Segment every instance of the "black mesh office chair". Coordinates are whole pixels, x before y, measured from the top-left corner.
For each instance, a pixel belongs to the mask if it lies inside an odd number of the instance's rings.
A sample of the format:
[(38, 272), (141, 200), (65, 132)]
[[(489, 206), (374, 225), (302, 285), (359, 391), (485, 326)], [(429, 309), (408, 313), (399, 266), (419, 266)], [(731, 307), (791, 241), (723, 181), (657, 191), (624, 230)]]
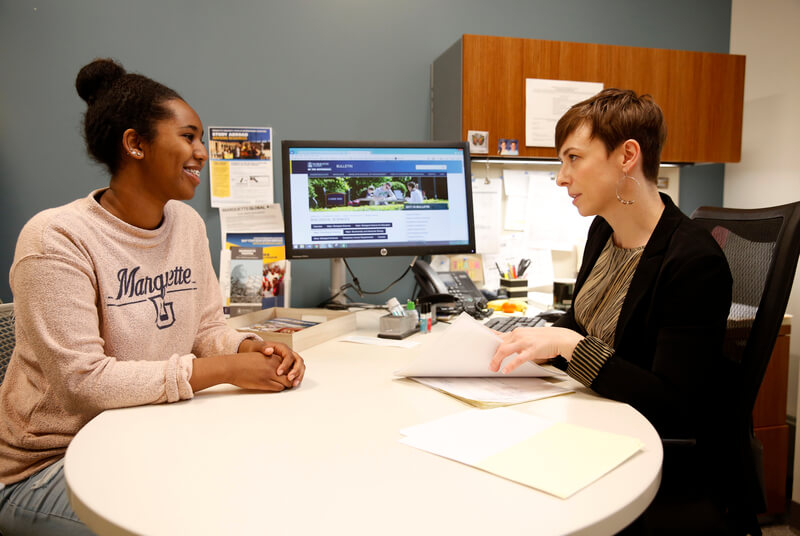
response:
[(725, 253), (733, 278), (732, 301), (723, 349), (724, 358), (714, 376), (707, 379), (709, 396), (715, 418), (706, 424), (703, 440), (664, 438), (664, 479), (658, 496), (641, 520), (631, 527), (630, 534), (712, 534), (761, 535), (756, 515), (766, 509), (763, 481), (762, 446), (753, 433), (752, 412), (784, 316), (800, 253), (800, 201), (792, 204), (762, 209), (733, 209), (702, 207), (693, 212), (692, 219), (710, 232)]
[(755, 403), (786, 309), (800, 253), (800, 201), (788, 205), (759, 209), (734, 209), (702, 207), (693, 212), (692, 219), (710, 231), (726, 255), (733, 278), (733, 293), (724, 346), (725, 370), (719, 377), (709, 380), (720, 384), (720, 396), (724, 397), (724, 429), (733, 434), (717, 447), (730, 450), (719, 454), (730, 458), (734, 475), (724, 475), (728, 507), (739, 529), (754, 534), (761, 534), (755, 515), (766, 509), (763, 481), (762, 446), (753, 434), (752, 415)]
[(15, 321), (13, 303), (9, 304), (0, 304), (0, 384), (2, 383), (8, 365), (15, 346)]

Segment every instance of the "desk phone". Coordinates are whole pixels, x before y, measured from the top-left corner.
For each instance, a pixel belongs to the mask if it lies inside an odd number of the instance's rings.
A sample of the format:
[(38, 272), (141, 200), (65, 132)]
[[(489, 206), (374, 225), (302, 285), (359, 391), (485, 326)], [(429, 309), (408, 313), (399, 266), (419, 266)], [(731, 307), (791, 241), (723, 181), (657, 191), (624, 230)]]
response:
[(443, 272), (438, 274), (446, 288), (446, 293), (451, 295), (462, 302), (477, 302), (485, 299), (482, 293), (476, 286), (467, 273), (462, 271), (455, 271), (453, 272)]
[[(489, 315), (486, 309), (486, 300), (481, 292), (470, 278), (467, 273), (462, 271), (446, 272), (435, 272), (426, 261), (417, 260), (412, 268), (417, 282), (420, 288), (421, 300), (425, 297), (436, 297), (435, 302), (442, 303), (449, 298), (457, 305), (446, 314), (455, 314), (463, 310), (474, 316), (481, 318)], [(439, 310), (444, 312), (445, 307), (440, 306)]]
[(473, 302), (484, 300), (483, 295), (466, 273), (462, 271), (448, 272), (435, 272), (427, 262), (417, 259), (412, 268), (415, 278), (420, 288), (422, 296), (437, 294), (448, 294), (460, 301)]

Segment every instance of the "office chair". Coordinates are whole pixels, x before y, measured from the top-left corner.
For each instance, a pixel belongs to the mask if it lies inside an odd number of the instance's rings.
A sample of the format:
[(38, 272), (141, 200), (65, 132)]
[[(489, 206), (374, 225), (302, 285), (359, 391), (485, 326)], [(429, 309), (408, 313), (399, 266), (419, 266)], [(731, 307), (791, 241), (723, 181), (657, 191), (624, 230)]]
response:
[[(733, 277), (732, 301), (723, 348), (725, 372), (721, 377), (711, 378), (724, 398), (725, 410), (720, 417), (726, 428), (721, 428), (729, 443), (720, 442), (715, 448), (730, 449), (718, 454), (730, 457), (734, 464), (731, 469), (741, 468), (741, 472), (726, 482), (728, 512), (733, 515), (736, 528), (760, 535), (756, 515), (766, 510), (762, 455), (762, 446), (753, 433), (753, 409), (786, 309), (800, 253), (800, 201), (787, 205), (758, 209), (735, 209), (700, 207), (691, 215), (694, 221), (709, 230), (725, 254)], [(667, 439), (664, 450), (671, 445)]]
[(2, 383), (8, 365), (15, 346), (15, 318), (14, 314), (13, 303), (7, 304), (0, 304), (0, 384)]
[(708, 382), (708, 402), (713, 409), (714, 419), (705, 426), (703, 442), (696, 438), (662, 439), (664, 450), (664, 479), (658, 495), (646, 513), (627, 533), (636, 534), (709, 534), (762, 535), (756, 515), (766, 510), (761, 444), (754, 435), (752, 415), (756, 399), (784, 316), (800, 253), (800, 203), (760, 209), (697, 208), (691, 218), (710, 232), (726, 255), (733, 279), (732, 300), (723, 347), (723, 360)]

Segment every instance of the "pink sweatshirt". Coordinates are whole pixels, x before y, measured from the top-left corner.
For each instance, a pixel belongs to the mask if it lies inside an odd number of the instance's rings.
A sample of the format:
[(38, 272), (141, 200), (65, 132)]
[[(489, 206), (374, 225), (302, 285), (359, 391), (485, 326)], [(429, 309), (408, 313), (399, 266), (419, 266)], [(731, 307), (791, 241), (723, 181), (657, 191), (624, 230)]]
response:
[(194, 210), (184, 203), (171, 201), (166, 205), (162, 225), (153, 231), (136, 228), (112, 216), (95, 200), (98, 190), (87, 197), (37, 214), (25, 225), (19, 237), (10, 276), (16, 315), (16, 347), (0, 391), (0, 483), (9, 484), (23, 479), (62, 457), (73, 436), (90, 420), (105, 409), (176, 401), (194, 396), (189, 383), (194, 357), (235, 353), (248, 334), (240, 334), (225, 325), (219, 287), (212, 267), (204, 222)]

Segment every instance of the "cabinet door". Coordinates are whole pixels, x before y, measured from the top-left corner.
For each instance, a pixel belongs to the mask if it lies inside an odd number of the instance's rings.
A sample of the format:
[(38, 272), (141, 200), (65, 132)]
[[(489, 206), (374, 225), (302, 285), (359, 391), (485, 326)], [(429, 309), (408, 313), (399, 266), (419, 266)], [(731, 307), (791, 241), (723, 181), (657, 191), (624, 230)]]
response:
[(762, 444), (763, 448), (764, 481), (767, 501), (767, 510), (763, 513), (774, 514), (783, 513), (786, 509), (787, 468), (788, 462), (788, 425), (758, 428), (754, 430), (755, 435)]
[(786, 421), (786, 409), (789, 363), (790, 325), (783, 325), (777, 338), (753, 411), (754, 434), (763, 445), (763, 457), (765, 488), (767, 499), (767, 509), (765, 513), (772, 514), (784, 513), (786, 506), (786, 500), (789, 430)]
[(525, 147), (525, 78), (602, 82), (607, 87), (615, 87), (652, 95), (664, 112), (668, 133), (661, 160), (665, 162), (736, 162), (740, 161), (744, 88), (745, 57), (738, 55), (487, 36), (463, 35), (462, 139), (467, 139), (467, 130), (488, 130), (490, 134), (490, 155), (497, 155), (497, 138), (519, 139), (519, 156), (538, 157), (556, 157), (554, 148)]
[(787, 394), (788, 386), (790, 336), (788, 335), (790, 326), (782, 326), (779, 336), (776, 340), (775, 346), (757, 397), (753, 413), (753, 422), (754, 428), (786, 425)]
[(524, 134), (524, 81), (522, 73), (523, 63), (523, 39), (481, 36), (464, 36), (462, 67), (463, 72), (462, 117), (462, 139), (467, 139), (467, 130), (482, 130), (489, 131), (489, 154), (498, 154), (497, 145), (499, 138), (511, 138), (519, 140), (521, 156), (523, 154)]

